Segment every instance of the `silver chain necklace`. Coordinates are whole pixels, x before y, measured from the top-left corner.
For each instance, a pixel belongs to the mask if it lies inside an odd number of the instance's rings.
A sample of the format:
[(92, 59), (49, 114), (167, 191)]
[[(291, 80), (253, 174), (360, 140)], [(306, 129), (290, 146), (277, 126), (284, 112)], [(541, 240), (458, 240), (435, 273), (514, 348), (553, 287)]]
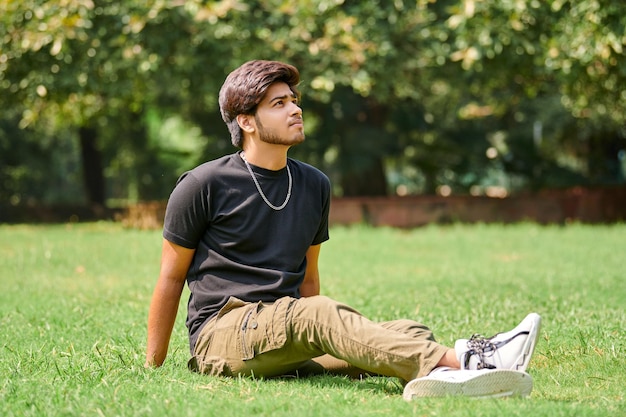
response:
[(240, 155), (246, 166), (249, 172), (260, 195), (266, 204), (275, 211), (279, 211), (283, 209), (287, 204), (290, 198), (292, 190), (292, 177), (288, 163), (286, 165), (288, 177), (289, 181), (288, 190), (285, 200), (280, 206), (276, 206), (272, 204), (264, 194), (258, 181), (254, 174), (250, 165), (246, 159), (243, 152)]

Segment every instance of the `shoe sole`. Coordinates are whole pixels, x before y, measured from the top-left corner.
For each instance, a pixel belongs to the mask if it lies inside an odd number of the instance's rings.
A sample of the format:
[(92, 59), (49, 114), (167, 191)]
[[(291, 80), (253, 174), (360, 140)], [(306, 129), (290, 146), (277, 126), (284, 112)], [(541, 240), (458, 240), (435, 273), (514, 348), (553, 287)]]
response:
[(533, 379), (528, 373), (511, 370), (497, 369), (483, 372), (476, 376), (464, 381), (448, 381), (429, 377), (419, 378), (411, 381), (404, 387), (403, 398), (408, 401), (415, 398), (432, 397), (461, 396), (480, 398), (491, 398), (515, 396), (522, 397), (528, 396), (531, 392), (533, 387)]
[(523, 349), (523, 353), (519, 357), (514, 370), (525, 372), (528, 366), (532, 356), (538, 339), (539, 333), (541, 326), (541, 317), (535, 313), (531, 313), (529, 316), (533, 317), (533, 325), (529, 331), (526, 343)]

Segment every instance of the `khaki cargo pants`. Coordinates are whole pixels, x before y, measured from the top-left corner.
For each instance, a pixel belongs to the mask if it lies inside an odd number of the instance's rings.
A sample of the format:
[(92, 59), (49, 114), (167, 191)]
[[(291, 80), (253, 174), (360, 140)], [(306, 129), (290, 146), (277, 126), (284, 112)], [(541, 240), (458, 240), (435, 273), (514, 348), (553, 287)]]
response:
[(247, 303), (232, 297), (216, 316), (206, 323), (199, 335), (189, 367), (195, 371), (212, 375), (270, 377), (289, 374), (305, 374), (325, 372), (345, 374), (354, 376), (360, 373), (397, 377), (406, 381), (428, 374), (449, 348), (436, 343), (430, 330), (417, 322), (406, 320), (377, 323), (370, 321), (350, 307), (322, 295), (297, 299), (289, 297), (282, 298), (273, 303)]

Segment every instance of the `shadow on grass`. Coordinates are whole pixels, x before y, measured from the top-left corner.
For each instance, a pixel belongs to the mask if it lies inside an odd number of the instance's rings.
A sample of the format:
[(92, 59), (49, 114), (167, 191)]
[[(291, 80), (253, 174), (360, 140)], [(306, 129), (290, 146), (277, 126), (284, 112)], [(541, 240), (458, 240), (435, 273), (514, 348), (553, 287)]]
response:
[(402, 394), (403, 386), (400, 380), (396, 378), (377, 376), (363, 376), (360, 378), (356, 378), (340, 375), (326, 374), (322, 375), (292, 376), (284, 376), (268, 379), (269, 380), (290, 382), (305, 385), (314, 388), (325, 388), (374, 391), (381, 394), (392, 395), (397, 395)]

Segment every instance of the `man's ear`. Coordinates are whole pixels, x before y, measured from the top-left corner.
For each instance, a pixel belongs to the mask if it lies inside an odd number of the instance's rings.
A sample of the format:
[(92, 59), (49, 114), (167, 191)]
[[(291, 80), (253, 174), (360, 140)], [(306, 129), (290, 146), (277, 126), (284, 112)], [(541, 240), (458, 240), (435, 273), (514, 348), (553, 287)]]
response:
[(254, 116), (250, 115), (240, 114), (236, 116), (237, 123), (244, 132), (251, 133), (255, 131), (256, 130), (256, 126), (254, 120)]

